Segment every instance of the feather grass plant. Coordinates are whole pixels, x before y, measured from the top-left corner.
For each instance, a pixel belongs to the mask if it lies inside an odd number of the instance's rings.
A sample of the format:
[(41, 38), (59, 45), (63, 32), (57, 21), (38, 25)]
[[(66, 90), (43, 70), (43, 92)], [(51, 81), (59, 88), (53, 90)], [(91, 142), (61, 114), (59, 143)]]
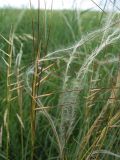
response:
[[(44, 12), (40, 10), (40, 1), (38, 0), (38, 9), (35, 14), (31, 11), (32, 15), (30, 16), (32, 23), (32, 35), (28, 34), (27, 32), (21, 35), (17, 34), (17, 27), (11, 31), (8, 39), (1, 35), (2, 38), (9, 47), (8, 52), (1, 47), (0, 49), (2, 60), (5, 66), (4, 71), (7, 76), (2, 85), (6, 87), (6, 95), (3, 94), (3, 101), (0, 100), (0, 104), (5, 104), (4, 114), (2, 118), (4, 125), (0, 125), (2, 128), (0, 131), (0, 157), (7, 160), (14, 159), (19, 160), (17, 159), (25, 160), (29, 159), (34, 160), (50, 159), (61, 160), (89, 160), (93, 158), (97, 160), (102, 159), (108, 160), (119, 159), (120, 155), (119, 145), (120, 139), (119, 132), (120, 134), (120, 112), (119, 105), (120, 93), (119, 95), (120, 84), (119, 51), (118, 46), (120, 38), (119, 19), (119, 14), (112, 12), (106, 12), (106, 15), (102, 17), (101, 26), (87, 33), (82, 33), (82, 19), (80, 23), (78, 17), (79, 19), (78, 11), (74, 14), (76, 22), (78, 25), (77, 31), (80, 33), (78, 38), (69, 18), (68, 20), (66, 15), (62, 15), (62, 20), (67, 28), (66, 32), (69, 31), (72, 36), (72, 40), (76, 41), (67, 47), (57, 48), (54, 52), (49, 46), (49, 42), (51, 45), (51, 33), (53, 29), (52, 22), (55, 11), (46, 11)], [(32, 48), (32, 54), (27, 55), (26, 42), (31, 43), (30, 49)], [(25, 63), (26, 58), (29, 62)], [(56, 43), (54, 38), (54, 45)], [(26, 51), (24, 54), (24, 47)], [(63, 34), (62, 40), (65, 35)]]

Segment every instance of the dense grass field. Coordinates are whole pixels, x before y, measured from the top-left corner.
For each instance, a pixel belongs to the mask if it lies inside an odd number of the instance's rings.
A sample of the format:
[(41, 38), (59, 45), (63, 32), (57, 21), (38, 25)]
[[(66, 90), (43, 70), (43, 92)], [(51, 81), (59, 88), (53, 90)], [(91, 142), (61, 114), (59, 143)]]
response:
[(27, 10), (1, 9), (0, 12), (0, 160), (89, 160), (116, 160), (120, 159), (120, 46), (120, 16), (116, 13), (103, 13), (87, 11), (61, 11)]

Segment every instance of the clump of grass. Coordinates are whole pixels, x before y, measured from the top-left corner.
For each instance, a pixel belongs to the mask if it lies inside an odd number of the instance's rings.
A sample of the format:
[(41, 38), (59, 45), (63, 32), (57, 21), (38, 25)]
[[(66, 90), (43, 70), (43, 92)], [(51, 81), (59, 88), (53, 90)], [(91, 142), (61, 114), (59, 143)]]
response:
[[(24, 160), (28, 159), (35, 160), (41, 159), (74, 160), (72, 159), (81, 160), (94, 158), (97, 159), (106, 159), (119, 158), (119, 122), (120, 118), (119, 103), (119, 86), (120, 82), (119, 63), (119, 55), (117, 48), (120, 37), (119, 20), (119, 14), (113, 13), (109, 13), (104, 17), (103, 25), (89, 33), (82, 33), (80, 28), (79, 39), (67, 48), (58, 49), (52, 52), (49, 51), (50, 36), (50, 32), (52, 32), (52, 18), (49, 25), (47, 23), (47, 12), (53, 14), (54, 12), (45, 11), (43, 18), (44, 23), (43, 27), (44, 35), (42, 38), (42, 27), (40, 27), (40, 11), (38, 7), (37, 16), (37, 28), (35, 24), (34, 16), (32, 16), (32, 36), (27, 34), (18, 35), (14, 32), (18, 29), (16, 28), (11, 31), (8, 41), (3, 35), (2, 37), (9, 46), (8, 52), (0, 48), (4, 63), (4, 71), (7, 75), (2, 86), (6, 86), (6, 90), (7, 94), (3, 96), (5, 100), (0, 102), (6, 106), (3, 112), (2, 120), (3, 122), (0, 137), (1, 149), (2, 153), (0, 156), (5, 159), (19, 159)], [(72, 26), (73, 26), (67, 17), (62, 15), (66, 26), (67, 26), (66, 32), (69, 30), (73, 40), (75, 41), (76, 32)], [(24, 53), (25, 41), (29, 41), (32, 40), (33, 54), (25, 55), (28, 53)], [(29, 57), (29, 63), (25, 63), (26, 57)], [(83, 25), (79, 21), (77, 24)], [(74, 12), (76, 18), (76, 12)]]

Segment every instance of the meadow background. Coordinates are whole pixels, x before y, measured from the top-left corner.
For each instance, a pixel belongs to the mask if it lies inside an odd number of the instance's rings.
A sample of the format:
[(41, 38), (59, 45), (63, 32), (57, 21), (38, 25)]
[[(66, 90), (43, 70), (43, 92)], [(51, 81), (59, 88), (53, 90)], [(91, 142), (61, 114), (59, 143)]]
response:
[(119, 46), (120, 42), (120, 26), (119, 13), (109, 12), (104, 12), (69, 10), (59, 11), (33, 10), (7, 9), (0, 9), (0, 129), (0, 160), (4, 159), (11, 160), (85, 160), (89, 160), (93, 159), (98, 160), (115, 160), (120, 159), (120, 92), (120, 51)]

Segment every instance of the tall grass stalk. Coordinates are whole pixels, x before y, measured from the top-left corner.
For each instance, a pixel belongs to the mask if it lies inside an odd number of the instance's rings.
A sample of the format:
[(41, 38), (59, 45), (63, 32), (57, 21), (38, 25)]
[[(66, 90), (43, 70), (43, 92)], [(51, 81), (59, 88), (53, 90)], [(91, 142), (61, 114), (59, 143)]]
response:
[(10, 104), (11, 98), (11, 93), (10, 89), (12, 88), (10, 88), (11, 82), (12, 71), (11, 69), (12, 65), (12, 61), (13, 45), (13, 37), (12, 28), (9, 36), (8, 52), (7, 59), (6, 65), (7, 63), (7, 76), (6, 74), (7, 78), (7, 81), (6, 90), (7, 88), (6, 93), (7, 93), (6, 98), (6, 105), (7, 103), (6, 109), (4, 115), (4, 125), (6, 129), (6, 156), (7, 160), (11, 159), (10, 158), (9, 155), (10, 149), (9, 151), (10, 139), (10, 125), (9, 127), (10, 121), (10, 110), (11, 102)]
[(15, 67), (16, 75), (17, 91), (18, 100), (19, 110), (19, 114), (17, 114), (18, 119), (20, 123), (20, 134), (21, 138), (20, 136), (21, 142), (21, 159), (23, 159), (24, 152), (24, 148), (23, 133), (24, 126), (23, 121), (23, 86), (22, 88), (23, 84), (22, 85), (23, 81), (22, 79), (21, 81), (21, 72), (20, 74), (21, 69), (20, 64), (21, 66), (22, 54), (22, 49), (23, 45), (21, 42), (21, 46), (19, 54), (17, 55)]

